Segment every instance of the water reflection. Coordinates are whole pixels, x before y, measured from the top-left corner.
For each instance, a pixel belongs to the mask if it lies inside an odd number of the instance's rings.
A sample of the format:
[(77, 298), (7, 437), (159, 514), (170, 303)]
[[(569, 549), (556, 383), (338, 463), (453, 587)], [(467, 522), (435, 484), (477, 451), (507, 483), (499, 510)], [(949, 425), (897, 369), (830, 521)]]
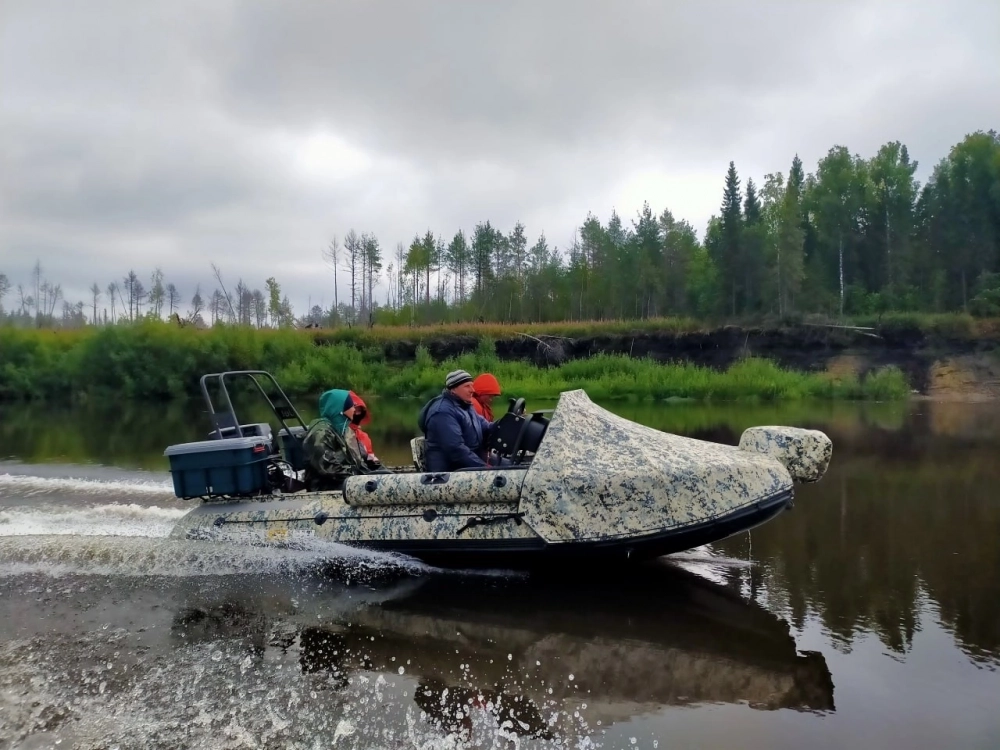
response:
[[(993, 487), (1000, 478), (1000, 405), (916, 402), (911, 404), (658, 405), (618, 403), (609, 405), (616, 413), (657, 428), (734, 444), (745, 426), (771, 423), (813, 426), (826, 430), (834, 440), (834, 457), (824, 481), (800, 488), (795, 509), (763, 527), (716, 545), (723, 554), (756, 561), (751, 568), (729, 571), (735, 585), (800, 628), (811, 616), (819, 619), (838, 648), (849, 650), (858, 633), (875, 632), (888, 650), (905, 658), (910, 653), (923, 613), (943, 623), (967, 658), (990, 667), (1000, 663), (1000, 512)], [(84, 409), (62, 411), (6, 406), (0, 412), (0, 455), (35, 461), (91, 462), (164, 470), (164, 445), (202, 438), (209, 431), (199, 403), (155, 407), (92, 405)], [(406, 463), (417, 403), (373, 401), (372, 435), (379, 453), (387, 463)]]
[[(117, 466), (125, 468), (167, 471), (168, 463), (162, 452), (167, 446), (178, 443), (208, 439), (212, 429), (203, 401), (199, 399), (161, 404), (99, 402), (73, 407), (54, 407), (36, 404), (0, 404), (0, 459), (11, 458), (33, 463), (64, 462)], [(377, 402), (373, 399), (369, 402), (377, 418), (366, 429), (373, 438), (379, 455), (389, 464), (402, 464), (410, 461), (409, 440), (417, 434), (416, 416), (422, 404), (412, 401)], [(268, 421), (277, 424), (267, 406), (252, 402), (238, 407), (238, 414), (243, 422)], [(296, 405), (306, 422), (318, 416), (313, 401), (304, 401)]]
[[(162, 453), (167, 445), (205, 439), (212, 430), (201, 398), (160, 404), (95, 402), (74, 407), (33, 404), (0, 404), (0, 458), (14, 458), (32, 463), (60, 462), (91, 463), (141, 469), (167, 471), (168, 464)], [(774, 423), (822, 427), (850, 440), (870, 429), (900, 429), (907, 420), (906, 404), (800, 403), (751, 405), (681, 403), (668, 405), (647, 403), (614, 402), (603, 405), (628, 419), (665, 431), (736, 444), (742, 430), (749, 426)], [(411, 400), (366, 398), (374, 418), (365, 429), (372, 437), (378, 454), (388, 463), (400, 465), (410, 462), (409, 440), (417, 434), (416, 418), (422, 402)], [(237, 402), (242, 422), (273, 421), (273, 415), (257, 401)], [(299, 399), (296, 405), (306, 422), (317, 415), (314, 399)], [(556, 402), (531, 402), (528, 409), (552, 408)]]
[(719, 548), (734, 555), (752, 555), (760, 564), (754, 574), (778, 611), (784, 609), (798, 626), (811, 613), (817, 613), (833, 638), (847, 648), (858, 631), (871, 630), (895, 653), (906, 654), (911, 649), (921, 609), (931, 608), (968, 657), (982, 663), (996, 663), (1000, 654), (1000, 549), (1000, 513), (995, 486), (1000, 477), (1000, 464), (996, 459), (1000, 438), (996, 407), (935, 403), (911, 412), (902, 430), (870, 429), (851, 440), (835, 436), (835, 455), (827, 476), (817, 485), (802, 488), (795, 509), (777, 522), (752, 531), (752, 542), (745, 537), (725, 541)]
[(470, 729), (474, 711), (492, 714), (498, 725), (509, 719), (517, 735), (540, 738), (564, 736), (570, 727), (550, 725), (549, 717), (584, 713), (590, 725), (618, 723), (667, 706), (688, 706), (709, 703), (744, 703), (761, 710), (789, 709), (826, 712), (834, 710), (833, 680), (821, 653), (799, 653), (787, 623), (727, 588), (670, 565), (655, 565), (622, 577), (581, 581), (452, 577), (431, 577), (382, 591), (386, 599), (330, 618), (346, 599), (345, 591), (295, 595), (295, 603), (245, 586), (198, 595), (175, 616), (173, 629), (179, 642), (242, 637), (250, 650), (262, 655), (268, 643), (298, 650), (298, 664), (304, 673), (329, 677), (330, 684), (344, 688), (358, 673), (403, 674), (416, 683), (410, 700), (443, 728), (459, 734)]

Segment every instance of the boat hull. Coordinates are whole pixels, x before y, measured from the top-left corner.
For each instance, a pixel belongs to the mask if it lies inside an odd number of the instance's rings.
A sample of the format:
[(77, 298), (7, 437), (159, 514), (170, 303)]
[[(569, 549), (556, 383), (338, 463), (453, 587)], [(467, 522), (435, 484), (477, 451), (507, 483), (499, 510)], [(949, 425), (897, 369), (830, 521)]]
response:
[[(548, 542), (522, 523), (503, 522), (487, 533), (465, 538), (459, 535), (448, 538), (358, 538), (358, 532), (369, 517), (342, 516), (332, 519), (316, 508), (324, 506), (310, 500), (205, 504), (189, 513), (174, 531), (174, 536), (193, 538), (236, 537), (259, 543), (294, 543), (295, 539), (318, 538), (356, 548), (404, 555), (438, 567), (498, 567), (512, 569), (639, 563), (665, 555), (688, 550), (718, 541), (765, 523), (792, 506), (793, 494), (790, 489), (711, 519), (650, 533), (553, 543)], [(404, 515), (407, 519), (422, 515), (409, 508)], [(477, 517), (464, 514), (459, 518)]]
[(712, 520), (677, 529), (671, 529), (641, 536), (551, 544), (541, 539), (439, 540), (374, 541), (356, 545), (369, 549), (406, 555), (438, 567), (477, 567), (521, 569), (555, 566), (573, 566), (641, 563), (652, 559), (713, 543), (763, 524), (792, 507), (792, 492), (785, 493)]
[(598, 565), (640, 563), (666, 555), (685, 551), (716, 542), (766, 523), (791, 507), (793, 503), (792, 492), (787, 492), (714, 520), (640, 536), (561, 543), (555, 544), (532, 540), (446, 541), (371, 542), (363, 545), (370, 549), (404, 554), (438, 567), (499, 567), (516, 569), (555, 566), (571, 566), (575, 568), (591, 564)]

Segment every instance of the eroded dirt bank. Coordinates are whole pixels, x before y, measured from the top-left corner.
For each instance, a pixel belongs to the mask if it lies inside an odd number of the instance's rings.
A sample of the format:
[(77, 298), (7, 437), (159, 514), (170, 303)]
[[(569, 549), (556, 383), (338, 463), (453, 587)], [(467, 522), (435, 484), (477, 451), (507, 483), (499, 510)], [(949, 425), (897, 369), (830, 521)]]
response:
[[(541, 366), (602, 353), (626, 354), (635, 357), (651, 357), (661, 362), (682, 361), (723, 370), (745, 355), (768, 358), (791, 370), (864, 375), (867, 371), (888, 365), (898, 365), (917, 394), (938, 398), (1000, 398), (1000, 338), (973, 338), (929, 333), (914, 329), (865, 331), (809, 326), (765, 330), (729, 326), (710, 331), (690, 333), (654, 332), (590, 336), (576, 338), (515, 336), (496, 341), (496, 352), (501, 359), (525, 359)], [(424, 343), (436, 360), (474, 351), (479, 343), (475, 336), (451, 336), (434, 338)], [(415, 358), (417, 343), (403, 339), (385, 344), (386, 357), (391, 361), (409, 361)]]

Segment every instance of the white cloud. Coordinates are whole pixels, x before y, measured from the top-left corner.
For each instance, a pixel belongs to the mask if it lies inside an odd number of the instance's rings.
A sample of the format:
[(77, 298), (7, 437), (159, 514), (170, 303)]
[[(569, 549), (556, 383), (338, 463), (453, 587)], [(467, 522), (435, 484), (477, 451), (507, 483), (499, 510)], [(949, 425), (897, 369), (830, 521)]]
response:
[(106, 0), (83, 4), (36, 0), (5, 3), (0, 45), (0, 271), (25, 282), (37, 257), (72, 300), (134, 268), (146, 278), (159, 265), (189, 299), (196, 283), (212, 289), (210, 262), (256, 286), (276, 275), (301, 311), (309, 300), (332, 299), (332, 274), (321, 262), (322, 247), (351, 228), (377, 234), (388, 257), (396, 245), (430, 229), (444, 238), (487, 219), (506, 232), (520, 219), (532, 241), (544, 230), (551, 244), (565, 246), (589, 210), (606, 220), (613, 208), (628, 223), (647, 199), (656, 213), (666, 207), (701, 231), (719, 207), (725, 170), (734, 159), (743, 181), (787, 168), (797, 152), (809, 171), (832, 145), (841, 143), (866, 157), (889, 139), (906, 143), (923, 176), (967, 132), (1000, 122), (1000, 58), (1000, 5), (993, 0), (958, 0), (952, 4), (901, 2), (596, 2), (475, 4), (262, 2), (252, 4)]

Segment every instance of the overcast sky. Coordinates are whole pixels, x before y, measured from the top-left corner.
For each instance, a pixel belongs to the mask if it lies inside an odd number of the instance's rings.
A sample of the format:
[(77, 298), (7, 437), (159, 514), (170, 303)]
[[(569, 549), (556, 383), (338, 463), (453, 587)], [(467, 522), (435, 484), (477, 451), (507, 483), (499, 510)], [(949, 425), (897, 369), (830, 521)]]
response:
[(158, 265), (188, 300), (197, 282), (210, 293), (214, 261), (232, 286), (240, 276), (252, 287), (275, 275), (301, 315), (307, 302), (332, 302), (333, 277), (320, 252), (335, 233), (373, 231), (387, 252), (429, 228), (446, 238), (487, 218), (504, 232), (522, 220), (532, 243), (543, 230), (551, 245), (566, 246), (590, 210), (604, 222), (614, 207), (628, 222), (645, 201), (691, 221), (700, 234), (721, 203), (724, 172), (733, 159), (743, 180), (786, 169), (797, 152), (809, 172), (834, 143), (868, 158), (886, 141), (900, 139), (919, 162), (922, 182), (950, 146), (975, 129), (1000, 128), (1000, 4), (999, 0), (726, 2), (634, 1), (426, 2), (98, 0), (0, 0), (0, 272), (26, 283), (36, 259), (69, 300), (86, 299), (90, 283), (106, 284), (134, 268), (145, 280)]

